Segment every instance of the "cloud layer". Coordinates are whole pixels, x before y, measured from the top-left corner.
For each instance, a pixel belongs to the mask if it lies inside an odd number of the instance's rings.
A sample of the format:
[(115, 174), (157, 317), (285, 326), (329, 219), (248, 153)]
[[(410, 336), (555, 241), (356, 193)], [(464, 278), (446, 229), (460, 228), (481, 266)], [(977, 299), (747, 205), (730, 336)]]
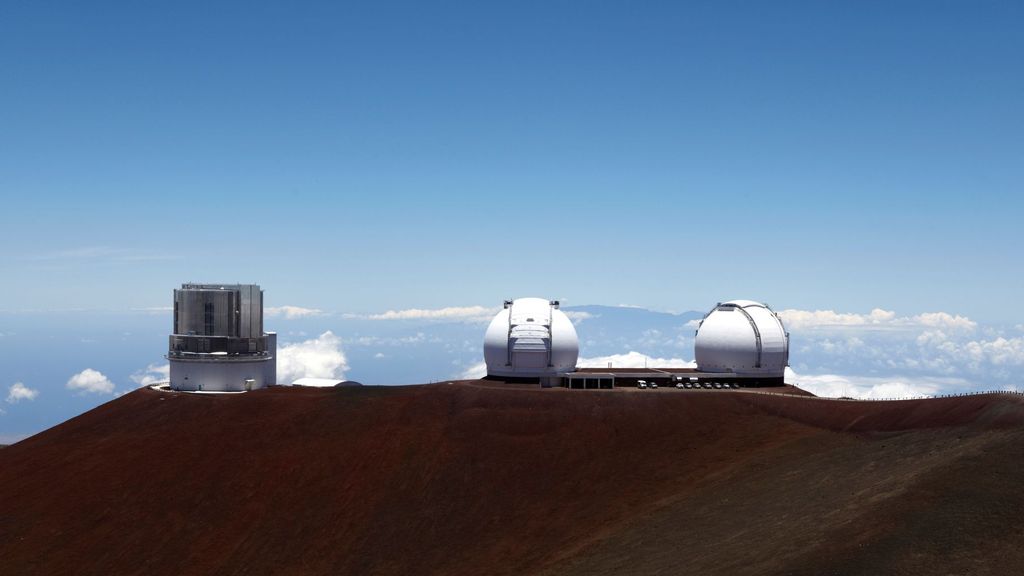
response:
[(631, 351), (624, 354), (617, 354), (579, 359), (576, 365), (580, 368), (642, 368), (646, 367), (673, 368), (694, 368), (696, 363), (679, 358), (668, 358), (652, 357), (636, 351)]
[(916, 328), (936, 328), (952, 330), (972, 331), (977, 327), (977, 323), (965, 317), (944, 312), (935, 312), (906, 317), (897, 316), (896, 312), (877, 308), (867, 314), (851, 313), (842, 313), (831, 310), (819, 310), (811, 311), (790, 309), (777, 312), (790, 330), (815, 330), (845, 328), (875, 329)]
[(285, 305), (278, 307), (266, 307), (264, 310), (264, 315), (271, 318), (278, 317), (282, 317), (288, 320), (313, 317), (325, 315), (322, 310), (289, 305)]
[[(642, 368), (646, 367), (675, 368), (690, 368), (695, 367), (694, 362), (678, 358), (666, 358), (652, 357), (636, 351), (631, 351), (626, 353), (586, 358), (580, 358), (577, 363), (577, 368)], [(465, 379), (477, 379), (485, 377), (487, 373), (485, 362), (481, 361), (473, 364), (462, 371), (458, 378)]]
[[(1019, 384), (1019, 369), (1024, 366), (1024, 336), (991, 326), (983, 326), (964, 316), (942, 312), (925, 313), (913, 316), (897, 316), (894, 312), (876, 309), (868, 314), (853, 314), (830, 311), (802, 311), (788, 310), (780, 312), (792, 336), (790, 360), (801, 372), (815, 372), (823, 374), (849, 374), (879, 377), (901, 378), (905, 381), (926, 378), (928, 386), (938, 386), (940, 391), (949, 391), (949, 387), (958, 383), (971, 386), (967, 389), (994, 388)], [(954, 377), (962, 380), (950, 381)]]
[(489, 322), (499, 310), (498, 308), (489, 308), (481, 306), (468, 306), (464, 307), (449, 307), (437, 309), (416, 309), (392, 310), (379, 314), (370, 315), (365, 318), (373, 320), (443, 320), (469, 322)]
[(144, 369), (133, 374), (131, 378), (139, 387), (148, 386), (162, 382), (167, 382), (170, 380), (169, 373), (169, 364), (164, 364), (160, 365), (154, 364), (150, 364)]
[(109, 394), (113, 393), (115, 386), (107, 377), (100, 372), (90, 368), (88, 368), (70, 377), (65, 387), (71, 390), (81, 393)]
[(800, 375), (787, 368), (786, 379), (787, 383), (794, 384), (818, 396), (835, 398), (844, 397), (862, 399), (884, 399), (924, 397), (968, 390), (971, 384), (962, 378), (922, 377), (889, 376), (885, 377), (869, 376), (853, 376), (832, 374)]
[(329, 330), (316, 338), (300, 342), (287, 344), (279, 347), (277, 355), (277, 376), (278, 384), (287, 385), (300, 378), (306, 377), (343, 379), (349, 367), (341, 345), (341, 339)]

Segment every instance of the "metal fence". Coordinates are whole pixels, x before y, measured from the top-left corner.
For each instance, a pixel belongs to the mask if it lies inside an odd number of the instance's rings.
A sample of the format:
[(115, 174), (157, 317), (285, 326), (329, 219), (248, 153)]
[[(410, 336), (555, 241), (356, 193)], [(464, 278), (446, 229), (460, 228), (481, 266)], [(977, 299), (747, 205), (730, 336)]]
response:
[(835, 397), (807, 396), (775, 392), (759, 391), (746, 389), (742, 389), (737, 392), (753, 394), (780, 396), (785, 396), (789, 398), (799, 398), (813, 400), (847, 401), (856, 402), (880, 402), (935, 399), (990, 395), (1006, 395), (1016, 397), (1024, 397), (1024, 391), (1008, 390), (994, 390), (967, 392), (951, 394), (897, 397), (871, 398)]

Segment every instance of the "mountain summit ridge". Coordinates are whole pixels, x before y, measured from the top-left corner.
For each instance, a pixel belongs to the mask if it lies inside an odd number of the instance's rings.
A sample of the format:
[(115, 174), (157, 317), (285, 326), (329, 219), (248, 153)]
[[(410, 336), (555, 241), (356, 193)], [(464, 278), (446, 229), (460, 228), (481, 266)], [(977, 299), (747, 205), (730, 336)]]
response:
[(276, 387), (238, 395), (196, 395), (140, 389), (3, 450), (0, 462), (0, 572), (24, 574), (624, 574), (684, 573), (707, 574), (902, 574), (934, 572), (1011, 573), (1024, 565), (1016, 513), (1024, 507), (1019, 463), (1024, 455), (1024, 400), (1003, 394), (891, 402), (850, 402), (733, 391), (577, 391), (462, 381), (422, 386), (309, 389)]

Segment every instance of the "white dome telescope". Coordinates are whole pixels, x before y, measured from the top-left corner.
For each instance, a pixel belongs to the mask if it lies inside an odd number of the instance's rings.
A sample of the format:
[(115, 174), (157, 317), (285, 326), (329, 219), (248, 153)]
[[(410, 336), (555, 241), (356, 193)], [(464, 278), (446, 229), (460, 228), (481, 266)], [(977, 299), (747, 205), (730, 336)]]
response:
[(513, 301), (506, 301), (504, 309), (495, 316), (486, 331), (484, 341), (484, 355), (488, 376), (512, 378), (532, 378), (553, 377), (562, 372), (575, 371), (579, 348), (578, 336), (572, 323), (566, 315), (558, 309), (560, 303), (538, 298), (521, 298)]
[(698, 327), (695, 339), (695, 358), (698, 370), (703, 372), (730, 373), (774, 379), (784, 377), (784, 371), (788, 363), (788, 352), (789, 338), (779, 317), (767, 305), (747, 300), (736, 300), (719, 304), (706, 315)]

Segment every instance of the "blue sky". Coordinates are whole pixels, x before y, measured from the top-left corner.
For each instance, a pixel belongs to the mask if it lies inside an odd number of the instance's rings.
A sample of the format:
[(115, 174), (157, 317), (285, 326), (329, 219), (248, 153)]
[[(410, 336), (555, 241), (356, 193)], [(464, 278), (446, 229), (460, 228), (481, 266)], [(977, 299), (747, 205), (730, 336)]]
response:
[[(1024, 52), (1024, 12), (1019, 3), (920, 2), (774, 3), (758, 7), (736, 3), (464, 3), (272, 4), (15, 2), (0, 6), (0, 189), (4, 198), (0, 298), (5, 308), (164, 306), (170, 287), (183, 280), (261, 281), (274, 301), (359, 311), (488, 302), (519, 293), (554, 294), (577, 303), (629, 303), (683, 311), (732, 294), (753, 294), (777, 305), (867, 310), (879, 305), (913, 313), (941, 308), (992, 319), (1006, 312), (990, 303), (1018, 296), (1024, 283), (1017, 256), (1024, 142), (1024, 76), (1014, 73)], [(657, 268), (643, 279), (614, 270)]]
[[(1010, 305), (1024, 290), (1019, 254), (1024, 171), (1024, 77), (1017, 72), (1024, 49), (1024, 6), (1016, 2), (735, 2), (305, 3), (5, 2), (0, 7), (0, 334), (30, 334), (25, 310), (77, 324), (80, 308), (115, 315), (169, 304), (171, 288), (184, 281), (260, 282), (272, 306), (293, 305), (357, 316), (411, 308), (492, 305), (508, 297), (539, 294), (574, 304), (631, 304), (664, 311), (704, 310), (716, 301), (739, 297), (763, 300), (780, 309), (867, 314), (877, 307), (907, 317), (941, 311), (986, 325), (1015, 326), (1024, 316)], [(24, 378), (8, 364), (0, 373), (0, 389)]]

